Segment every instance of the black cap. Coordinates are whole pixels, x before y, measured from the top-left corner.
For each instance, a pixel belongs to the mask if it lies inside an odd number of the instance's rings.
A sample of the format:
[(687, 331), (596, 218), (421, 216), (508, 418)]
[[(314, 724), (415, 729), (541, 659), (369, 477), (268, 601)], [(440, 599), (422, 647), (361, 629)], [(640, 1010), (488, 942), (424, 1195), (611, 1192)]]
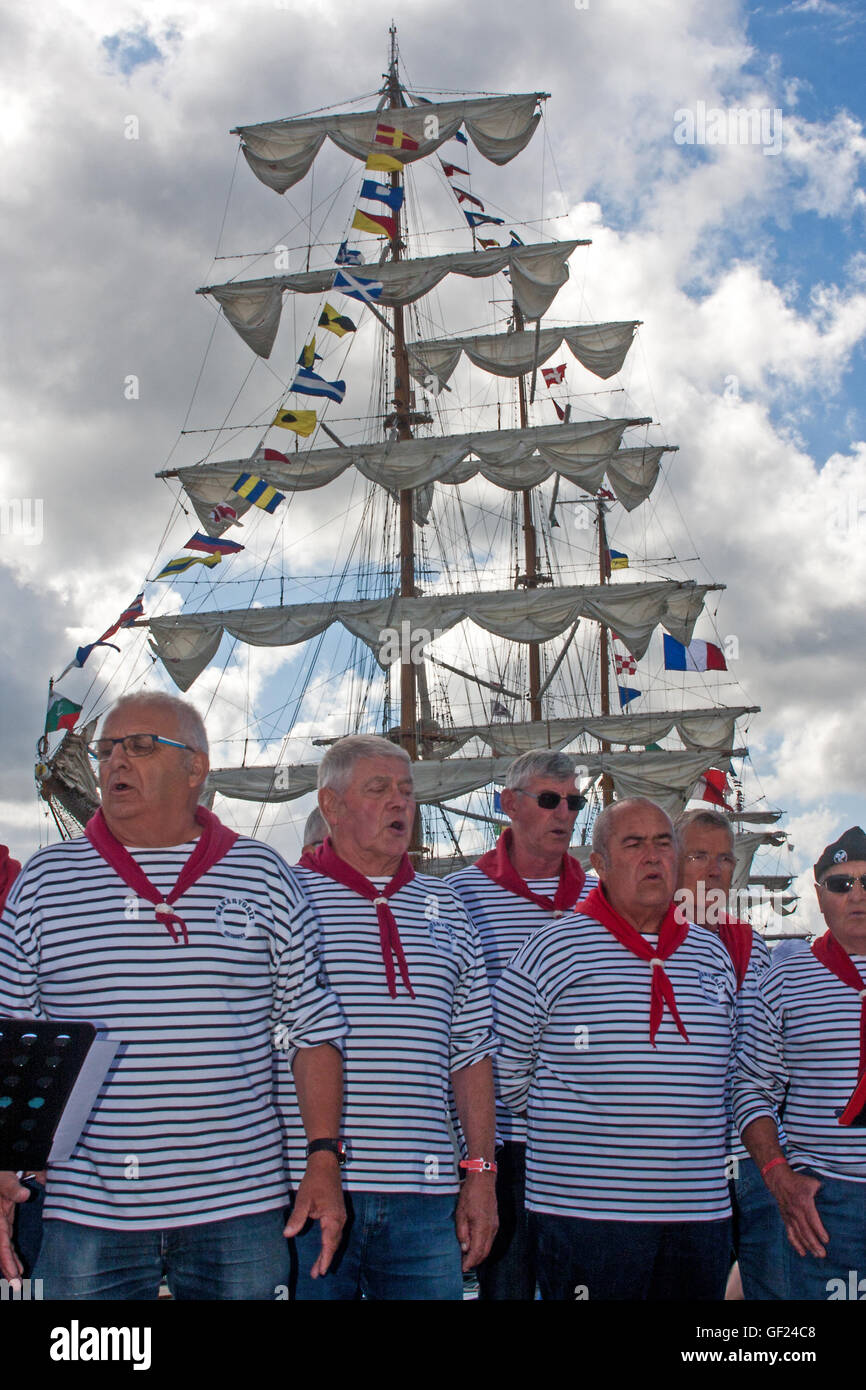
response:
[(823, 874), (830, 868), (852, 861), (866, 862), (866, 833), (858, 826), (854, 826), (845, 831), (838, 840), (826, 847), (814, 867), (815, 881), (819, 882)]

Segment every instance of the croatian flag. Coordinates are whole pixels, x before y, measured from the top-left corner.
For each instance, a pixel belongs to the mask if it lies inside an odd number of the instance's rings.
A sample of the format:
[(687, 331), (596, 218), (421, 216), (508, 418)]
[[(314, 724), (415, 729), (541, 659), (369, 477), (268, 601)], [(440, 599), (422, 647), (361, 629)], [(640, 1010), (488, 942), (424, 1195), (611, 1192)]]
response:
[(665, 632), (663, 636), (664, 646), (664, 665), (666, 670), (696, 671), (727, 670), (724, 654), (718, 646), (702, 640), (694, 640), (687, 648)]

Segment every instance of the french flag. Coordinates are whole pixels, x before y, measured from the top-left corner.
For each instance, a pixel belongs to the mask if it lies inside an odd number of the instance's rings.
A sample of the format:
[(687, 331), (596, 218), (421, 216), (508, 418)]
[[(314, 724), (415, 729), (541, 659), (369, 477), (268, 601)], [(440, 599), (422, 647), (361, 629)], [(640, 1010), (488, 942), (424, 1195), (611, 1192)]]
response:
[(727, 670), (724, 654), (718, 646), (700, 639), (695, 640), (687, 647), (666, 633), (663, 635), (664, 647), (664, 665), (666, 670), (694, 671)]

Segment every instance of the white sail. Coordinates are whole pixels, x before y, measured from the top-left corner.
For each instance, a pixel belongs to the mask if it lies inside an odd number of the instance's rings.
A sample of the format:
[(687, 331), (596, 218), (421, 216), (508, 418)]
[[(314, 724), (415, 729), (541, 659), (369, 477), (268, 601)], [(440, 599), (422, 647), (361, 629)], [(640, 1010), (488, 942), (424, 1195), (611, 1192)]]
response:
[[(575, 753), (575, 757), (583, 777), (595, 778), (606, 772), (612, 776), (617, 796), (649, 796), (671, 815), (679, 814), (706, 766), (706, 754), (701, 752), (663, 750), (659, 752), (623, 753)], [(319, 766), (311, 764), (222, 769), (211, 772), (207, 789), (235, 799), (274, 802), (293, 800), (315, 790)], [(422, 803), (436, 803), (477, 790), (491, 782), (503, 781), (513, 758), (509, 756), (424, 760), (413, 763), (412, 772), (416, 799)]]
[(384, 670), (392, 663), (382, 632), (405, 632), (411, 642), (428, 640), (435, 628), (443, 632), (466, 619), (500, 638), (519, 643), (547, 641), (563, 633), (583, 616), (615, 628), (620, 640), (638, 660), (645, 654), (653, 631), (661, 623), (678, 642), (689, 643), (707, 591), (718, 585), (700, 585), (690, 581), (659, 580), (646, 583), (562, 587), (554, 590), (512, 590), (407, 598), (396, 596), (370, 600), (327, 601), (272, 608), (219, 611), (154, 618), (149, 621), (153, 649), (178, 687), (185, 691), (215, 656), (224, 632), (255, 646), (285, 646), (307, 641), (337, 622), (370, 647)]
[(241, 473), (252, 471), (282, 491), (305, 491), (327, 486), (351, 466), (369, 480), (390, 491), (425, 488), (436, 482), (457, 487), (480, 473), (489, 483), (516, 492), (535, 486), (556, 474), (594, 493), (606, 478), (617, 499), (630, 511), (649, 496), (657, 480), (661, 457), (672, 446), (654, 446), (618, 449), (625, 428), (645, 421), (610, 419), (500, 431), (482, 431), (453, 436), (385, 442), (306, 451), (276, 459), (262, 456), (206, 463), (159, 476), (178, 476), (205, 527), (214, 535), (220, 535), (233, 522), (212, 520), (211, 513), (217, 505), (228, 502), (241, 517), (251, 505), (231, 489)]
[[(305, 177), (326, 138), (355, 158), (366, 161), (372, 151), (398, 154), (401, 161), (407, 164), (428, 156), (456, 134), (462, 124), (477, 150), (491, 162), (501, 165), (510, 161), (529, 143), (540, 118), (535, 107), (547, 94), (539, 93), (421, 104), (416, 107), (358, 113), (348, 113), (283, 120), (237, 127), (231, 132), (242, 136), (242, 150), (252, 170), (262, 182), (281, 194)], [(417, 148), (375, 142), (378, 125), (391, 125), (406, 134)]]
[(422, 730), (422, 740), (433, 748), (441, 747), (444, 752), (458, 749), (475, 738), (487, 744), (495, 755), (508, 755), (513, 757), (535, 748), (563, 749), (581, 735), (588, 735), (607, 742), (640, 745), (657, 742), (675, 731), (688, 748), (716, 758), (725, 756), (724, 751), (732, 747), (736, 721), (747, 714), (758, 712), (759, 707), (721, 707), (712, 710), (583, 716), (557, 718), (539, 722), (502, 720), (437, 729), (434, 737)]
[(568, 281), (567, 259), (578, 246), (590, 243), (572, 240), (463, 252), (352, 267), (333, 266), (324, 269), (205, 287), (196, 292), (211, 295), (221, 306), (225, 316), (241, 337), (260, 357), (269, 357), (280, 321), (283, 291), (317, 295), (331, 290), (337, 274), (371, 278), (383, 286), (374, 303), (388, 307), (410, 304), (431, 291), (448, 273), (475, 278), (487, 277), (508, 268), (514, 299), (526, 319), (537, 319), (546, 313), (560, 288)]
[(575, 326), (570, 328), (545, 328), (536, 333), (523, 331), (503, 334), (491, 334), (413, 342), (407, 344), (411, 376), (422, 385), (431, 386), (431, 377), (435, 378), (437, 391), (444, 388), (464, 353), (473, 364), (494, 375), (511, 378), (528, 374), (558, 352), (564, 341), (581, 364), (598, 377), (606, 379), (620, 371), (640, 321)]

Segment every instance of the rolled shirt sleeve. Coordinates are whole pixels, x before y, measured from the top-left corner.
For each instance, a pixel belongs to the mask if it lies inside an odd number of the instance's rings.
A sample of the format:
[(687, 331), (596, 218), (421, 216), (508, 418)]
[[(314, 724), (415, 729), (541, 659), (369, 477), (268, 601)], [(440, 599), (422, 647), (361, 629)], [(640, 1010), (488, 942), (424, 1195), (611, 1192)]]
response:
[(484, 957), (479, 934), (456, 894), (449, 893), (448, 913), (461, 921), (463, 931), (460, 945), (461, 967), (453, 1001), (449, 1061), (450, 1071), (458, 1071), (496, 1053), (498, 1040), (494, 1030), (493, 1011)]
[(789, 1078), (784, 1058), (782, 1020), (770, 988), (775, 972), (771, 970), (758, 984), (751, 998), (746, 1002), (733, 1079), (732, 1104), (734, 1122), (740, 1135), (753, 1120), (766, 1116), (776, 1121), (786, 1094)]

